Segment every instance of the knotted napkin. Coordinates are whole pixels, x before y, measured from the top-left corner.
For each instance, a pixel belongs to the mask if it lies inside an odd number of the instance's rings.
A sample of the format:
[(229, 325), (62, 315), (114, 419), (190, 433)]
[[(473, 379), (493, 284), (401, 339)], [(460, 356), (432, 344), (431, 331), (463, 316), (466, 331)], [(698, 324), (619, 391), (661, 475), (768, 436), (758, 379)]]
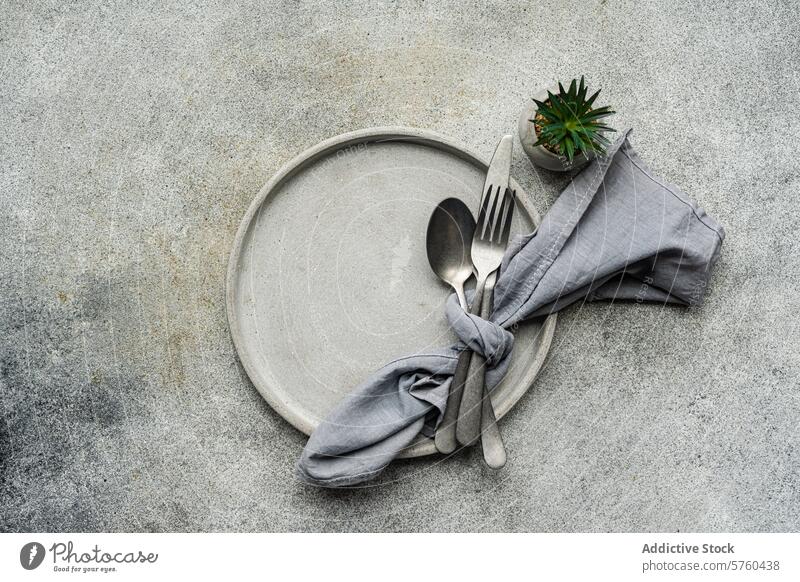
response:
[(420, 435), (432, 436), (441, 419), (460, 350), (468, 348), (484, 355), (487, 359), (486, 384), (491, 391), (505, 375), (513, 346), (513, 336), (507, 329), (528, 318), (548, 315), (580, 300), (622, 299), (674, 303), (689, 306), (700, 305), (724, 237), (724, 229), (676, 187), (653, 175), (629, 144), (629, 130), (571, 181), (534, 233), (515, 238), (504, 256), (494, 294), (494, 309), (489, 321), (462, 311), (453, 294), (446, 303), (446, 317), (461, 342), (454, 346), (400, 358), (382, 367), (340, 402), (312, 434), (296, 467), (299, 478), (309, 483), (329, 487), (353, 485), (373, 478)]

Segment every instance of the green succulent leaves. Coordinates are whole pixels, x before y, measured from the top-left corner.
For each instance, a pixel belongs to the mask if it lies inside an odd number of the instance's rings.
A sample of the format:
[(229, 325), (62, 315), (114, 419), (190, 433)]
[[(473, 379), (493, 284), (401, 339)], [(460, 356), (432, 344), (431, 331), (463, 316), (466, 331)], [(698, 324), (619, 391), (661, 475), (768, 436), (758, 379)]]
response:
[(538, 108), (537, 112), (542, 118), (535, 123), (539, 126), (538, 139), (534, 145), (547, 145), (556, 150), (572, 162), (576, 153), (585, 152), (603, 153), (610, 142), (602, 133), (616, 131), (603, 123), (603, 119), (615, 113), (607, 106), (596, 108), (591, 108), (599, 94), (600, 89), (587, 99), (587, 89), (582, 75), (579, 83), (573, 78), (567, 91), (559, 82), (559, 91), (556, 95), (548, 91), (547, 100), (543, 102), (533, 99)]

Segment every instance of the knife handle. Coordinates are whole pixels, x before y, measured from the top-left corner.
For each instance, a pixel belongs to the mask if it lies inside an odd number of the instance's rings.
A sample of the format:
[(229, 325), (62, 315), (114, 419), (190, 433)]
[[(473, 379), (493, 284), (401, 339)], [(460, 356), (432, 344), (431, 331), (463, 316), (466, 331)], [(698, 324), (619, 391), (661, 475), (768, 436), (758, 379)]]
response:
[(434, 440), (435, 446), (440, 453), (449, 454), (455, 451), (458, 445), (456, 437), (456, 424), (463, 392), (464, 382), (469, 368), (471, 351), (466, 348), (460, 352), (456, 369), (451, 383), (444, 417), (437, 428)]

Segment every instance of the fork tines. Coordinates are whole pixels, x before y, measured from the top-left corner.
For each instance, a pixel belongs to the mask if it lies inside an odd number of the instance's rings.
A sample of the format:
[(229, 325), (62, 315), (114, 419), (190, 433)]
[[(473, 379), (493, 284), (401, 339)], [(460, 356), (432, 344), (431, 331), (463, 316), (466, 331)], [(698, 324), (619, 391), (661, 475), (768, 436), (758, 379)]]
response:
[(479, 238), (483, 240), (500, 244), (504, 244), (508, 241), (513, 214), (516, 192), (508, 187), (501, 193), (501, 187), (490, 186), (484, 196), (477, 221)]

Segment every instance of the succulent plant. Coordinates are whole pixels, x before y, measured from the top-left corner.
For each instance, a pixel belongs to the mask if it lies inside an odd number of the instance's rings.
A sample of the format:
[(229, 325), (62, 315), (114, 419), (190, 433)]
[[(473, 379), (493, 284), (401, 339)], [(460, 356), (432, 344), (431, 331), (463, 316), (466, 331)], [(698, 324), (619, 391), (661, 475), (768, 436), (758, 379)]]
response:
[(581, 152), (603, 154), (610, 142), (602, 133), (616, 131), (600, 121), (616, 112), (607, 107), (591, 108), (601, 90), (587, 98), (587, 89), (582, 75), (579, 83), (573, 78), (567, 91), (560, 82), (558, 95), (548, 91), (547, 99), (543, 102), (534, 99), (538, 108), (535, 119), (531, 120), (536, 126), (538, 138), (534, 145), (542, 145), (554, 152), (566, 156), (571, 164), (575, 154)]

